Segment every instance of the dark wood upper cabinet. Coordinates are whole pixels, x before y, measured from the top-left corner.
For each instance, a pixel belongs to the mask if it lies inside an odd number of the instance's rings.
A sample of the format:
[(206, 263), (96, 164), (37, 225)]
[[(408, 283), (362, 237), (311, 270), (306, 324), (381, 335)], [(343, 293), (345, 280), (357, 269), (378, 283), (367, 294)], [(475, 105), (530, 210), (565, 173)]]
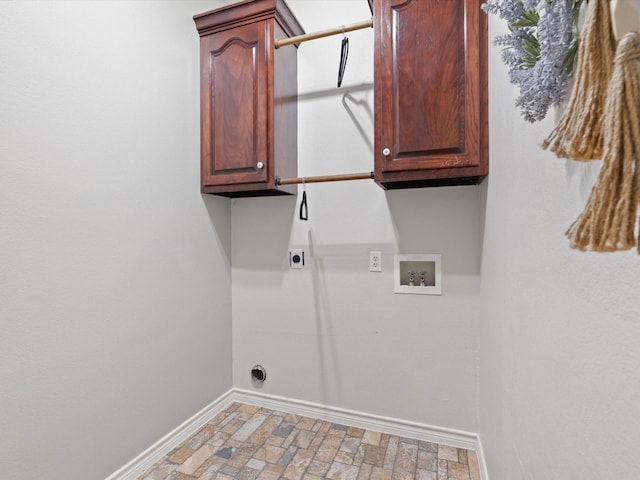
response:
[(295, 177), (297, 173), (297, 46), (291, 46), (274, 49), (274, 40), (302, 34), (303, 30), (283, 0), (248, 0), (195, 16), (196, 27), (200, 35), (201, 70), (201, 192), (231, 197), (294, 194), (298, 191), (295, 185), (279, 187), (275, 184), (276, 177)]
[(488, 174), (487, 71), (487, 19), (480, 7), (483, 0), (374, 0), (375, 64), (374, 94), (375, 104), (375, 181), (385, 189), (449, 185), (477, 184)]
[[(368, 0), (374, 11), (374, 174), (376, 182), (385, 189), (478, 184), (488, 173), (487, 64), (487, 18), (480, 8), (483, 0)], [(193, 17), (201, 40), (201, 191), (231, 197), (297, 194), (296, 185), (277, 186), (277, 178), (297, 177), (297, 45), (275, 48), (275, 40), (303, 34), (302, 28), (283, 0), (246, 0)]]

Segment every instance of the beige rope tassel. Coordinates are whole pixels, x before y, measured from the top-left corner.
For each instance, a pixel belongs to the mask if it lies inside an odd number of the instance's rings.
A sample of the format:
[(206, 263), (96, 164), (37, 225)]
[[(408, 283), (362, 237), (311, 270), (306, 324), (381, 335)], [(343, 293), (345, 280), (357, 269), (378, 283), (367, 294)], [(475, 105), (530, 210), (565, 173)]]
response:
[(604, 251), (626, 250), (636, 245), (634, 234), (640, 190), (640, 48), (640, 33), (633, 32), (625, 35), (620, 41), (616, 54), (613, 73), (607, 95), (604, 119), (604, 137), (603, 164), (584, 211), (567, 231), (572, 247), (583, 250)]
[(549, 149), (560, 158), (568, 158), (584, 161), (602, 158), (603, 133), (602, 124), (603, 110), (608, 83), (611, 75), (615, 43), (611, 21), (611, 14), (609, 0), (591, 0), (588, 5), (579, 47), (575, 81), (566, 111), (556, 127), (542, 144), (543, 149)]

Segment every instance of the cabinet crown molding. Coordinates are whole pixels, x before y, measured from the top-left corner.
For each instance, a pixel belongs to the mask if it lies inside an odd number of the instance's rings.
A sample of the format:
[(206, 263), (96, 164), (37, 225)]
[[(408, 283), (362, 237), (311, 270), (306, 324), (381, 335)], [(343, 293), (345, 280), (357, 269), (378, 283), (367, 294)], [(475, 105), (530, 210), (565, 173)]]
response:
[(293, 13), (283, 0), (244, 0), (244, 1), (202, 13), (193, 17), (198, 32), (201, 37), (237, 26), (258, 21), (274, 18), (289, 37), (305, 34), (304, 30)]

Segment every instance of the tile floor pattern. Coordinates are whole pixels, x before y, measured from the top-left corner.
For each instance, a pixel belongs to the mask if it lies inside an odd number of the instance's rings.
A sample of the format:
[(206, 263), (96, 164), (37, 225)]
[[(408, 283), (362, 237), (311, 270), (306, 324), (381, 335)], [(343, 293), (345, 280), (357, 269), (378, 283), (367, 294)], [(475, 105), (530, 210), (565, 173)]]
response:
[(272, 480), (280, 479), (307, 480), (327, 479), (374, 480), (416, 479), (425, 480), (480, 480), (476, 452), (332, 423), (244, 404), (234, 403), (209, 422), (190, 438), (141, 476), (139, 480), (209, 480), (213, 479)]

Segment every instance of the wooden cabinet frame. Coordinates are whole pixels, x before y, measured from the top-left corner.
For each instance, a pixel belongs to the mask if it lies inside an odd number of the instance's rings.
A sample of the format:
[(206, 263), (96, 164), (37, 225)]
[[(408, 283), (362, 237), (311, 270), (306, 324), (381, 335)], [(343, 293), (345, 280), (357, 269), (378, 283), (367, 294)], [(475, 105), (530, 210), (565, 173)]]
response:
[(293, 194), (298, 193), (295, 186), (276, 186), (276, 177), (291, 177), (297, 175), (297, 46), (291, 46), (275, 50), (275, 39), (304, 34), (302, 28), (283, 0), (248, 0), (195, 16), (194, 20), (200, 36), (201, 64), (201, 191), (232, 197)]
[(375, 119), (374, 157), (376, 182), (385, 189), (447, 185), (477, 184), (488, 174), (487, 66), (487, 18), (480, 8), (482, 0), (374, 0), (375, 59), (375, 79), (374, 83)]

